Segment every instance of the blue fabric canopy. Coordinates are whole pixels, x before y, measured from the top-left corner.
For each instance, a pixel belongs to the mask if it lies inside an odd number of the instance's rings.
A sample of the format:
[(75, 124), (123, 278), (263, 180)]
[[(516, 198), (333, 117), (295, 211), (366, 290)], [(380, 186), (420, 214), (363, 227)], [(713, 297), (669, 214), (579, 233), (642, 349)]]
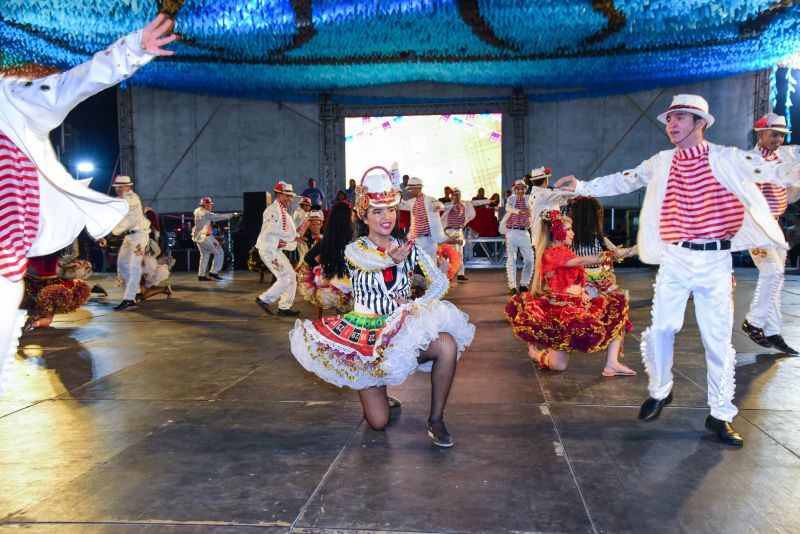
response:
[(1, 0), (0, 35), (4, 66), (32, 62), (67, 68), (76, 65), (123, 34), (146, 23), (160, 10), (175, 15), (182, 42), (173, 46), (178, 55), (161, 59), (139, 72), (129, 83), (191, 92), (260, 98), (414, 81), (524, 87), (545, 92), (548, 99), (625, 92), (705, 80), (769, 68), (800, 50), (800, 2), (776, 2), (772, 0), (733, 0), (726, 2), (702, 0), (402, 0), (163, 0)]

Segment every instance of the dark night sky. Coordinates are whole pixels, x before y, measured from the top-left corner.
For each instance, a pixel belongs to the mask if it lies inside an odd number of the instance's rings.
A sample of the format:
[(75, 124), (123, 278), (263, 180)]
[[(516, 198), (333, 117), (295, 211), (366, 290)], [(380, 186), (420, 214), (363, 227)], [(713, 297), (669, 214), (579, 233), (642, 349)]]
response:
[[(91, 187), (99, 191), (106, 192), (114, 171), (119, 152), (116, 100), (116, 86), (98, 93), (77, 106), (67, 117), (65, 123), (71, 128), (71, 137), (67, 138), (65, 143), (67, 150), (62, 156), (62, 162), (72, 175), (76, 175), (76, 166), (79, 161), (91, 161), (95, 167)], [(54, 146), (60, 145), (60, 128), (50, 133)], [(81, 174), (81, 178), (88, 177)]]

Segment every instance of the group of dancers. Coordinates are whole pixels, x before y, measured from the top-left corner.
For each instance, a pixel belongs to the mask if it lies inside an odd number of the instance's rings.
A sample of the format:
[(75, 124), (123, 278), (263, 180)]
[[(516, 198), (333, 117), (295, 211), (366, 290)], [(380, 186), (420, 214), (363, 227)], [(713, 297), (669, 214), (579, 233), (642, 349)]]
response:
[[(642, 335), (641, 351), (649, 380), (649, 396), (639, 412), (639, 419), (652, 422), (672, 400), (674, 336), (682, 326), (687, 298), (692, 294), (708, 363), (708, 428), (724, 443), (740, 447), (744, 441), (731, 424), (737, 411), (733, 404), (734, 370), (731, 250), (751, 250), (763, 276), (744, 328), (753, 339), (781, 348), (778, 296), (782, 279), (776, 270), (787, 246), (765, 196), (798, 185), (798, 163), (793, 153), (768, 144), (750, 152), (706, 142), (703, 134), (714, 122), (706, 101), (697, 95), (678, 95), (660, 117), (675, 148), (661, 152), (633, 169), (581, 183), (572, 175), (556, 181), (557, 191), (546, 187), (549, 174), (542, 172), (535, 190), (526, 198), (527, 184), (516, 182), (501, 225), (515, 264), (517, 251), (523, 251), (524, 267), (519, 285), (509, 259), (508, 280), (512, 295), (504, 308), (515, 334), (529, 343), (531, 352), (543, 366), (563, 371), (570, 351), (607, 351), (604, 376), (633, 375), (618, 359), (624, 334), (631, 330), (627, 295), (618, 288), (610, 267), (613, 262), (638, 253), (643, 262), (658, 265), (651, 324)], [(376, 430), (385, 428), (400, 401), (389, 396), (386, 387), (399, 384), (418, 369), (431, 373), (431, 399), (426, 432), (438, 447), (451, 447), (454, 441), (444, 424), (445, 407), (459, 358), (475, 336), (467, 315), (443, 299), (450, 282), (436, 261), (437, 245), (449, 240), (456, 245), (472, 207), (457, 201), (447, 209), (422, 193), (422, 180), (412, 177), (405, 186), (409, 197), (405, 202), (393, 170), (377, 167), (367, 170), (356, 188), (355, 208), (334, 205), (325, 232), (314, 222), (318, 239), (300, 235), (288, 210), (295, 195), (291, 183), (277, 183), (274, 202), (267, 207), (256, 250), (277, 281), (255, 300), (268, 312), (291, 317), (298, 276), (285, 253), (305, 243), (303, 274), (320, 308), (329, 307), (335, 314), (297, 322), (289, 334), (292, 354), (303, 367), (331, 384), (357, 390), (367, 423)], [(161, 14), (142, 30), (123, 38), (90, 61), (67, 72), (34, 79), (0, 77), (0, 198), (4, 202), (0, 227), (0, 346), (3, 372), (14, 356), (25, 312), (18, 309), (29, 257), (48, 255), (69, 245), (84, 226), (96, 240), (111, 233), (123, 236), (120, 270), (127, 282), (121, 309), (135, 305), (136, 286), (128, 284), (142, 268), (149, 232), (129, 177), (115, 178), (116, 200), (77, 184), (58, 162), (46, 135), (81, 100), (124, 79), (155, 56), (172, 54), (162, 47), (174, 40), (171, 21)], [(568, 196), (604, 197), (626, 193), (645, 186), (637, 248), (621, 248), (583, 230), (597, 224), (598, 204), (590, 199), (575, 199), (573, 219), (562, 214), (560, 206)], [(218, 253), (209, 226), (214, 219), (211, 198), (203, 198), (196, 214), (195, 240), (204, 258)], [(411, 210), (413, 222), (407, 235), (397, 227), (399, 208)], [(780, 132), (786, 125), (769, 114), (758, 132)], [(198, 279), (216, 278), (219, 268), (215, 259), (207, 277), (201, 265)], [(577, 213), (582, 213), (580, 240), (576, 243)], [(423, 281), (416, 297), (411, 288), (419, 278)]]

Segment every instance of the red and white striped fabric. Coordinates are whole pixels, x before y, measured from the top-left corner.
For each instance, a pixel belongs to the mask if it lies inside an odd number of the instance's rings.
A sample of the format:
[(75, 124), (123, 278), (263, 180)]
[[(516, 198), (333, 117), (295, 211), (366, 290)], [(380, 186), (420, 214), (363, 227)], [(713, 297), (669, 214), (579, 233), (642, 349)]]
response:
[(463, 203), (458, 203), (453, 205), (449, 213), (448, 214), (446, 227), (450, 228), (463, 228), (465, 224), (466, 218), (466, 208)]
[(0, 132), (0, 275), (14, 282), (20, 281), (24, 276), (27, 266), (27, 255), (39, 229), (39, 186), (36, 166), (10, 139)]
[[(282, 230), (287, 233), (288, 230), (288, 215), (286, 207), (279, 203), (281, 214), (281, 220)], [(285, 240), (279, 239), (278, 246), (279, 249), (282, 249), (286, 247), (287, 243)]]
[[(506, 225), (507, 228), (530, 228), (530, 218), (527, 216), (519, 214), (510, 214), (507, 220)], [(524, 196), (520, 197), (514, 195), (514, 208), (519, 209), (527, 209), (526, 201)]]
[(409, 239), (413, 239), (418, 237), (425, 236), (430, 234), (430, 227), (427, 212), (425, 208), (424, 196), (417, 196), (412, 212), (411, 225), (409, 232)]
[(744, 207), (740, 201), (715, 178), (708, 160), (708, 144), (703, 142), (696, 146), (688, 149), (676, 149), (673, 159), (661, 212), (660, 234), (663, 241), (668, 242), (729, 239), (735, 235), (741, 227), (744, 217)]
[[(785, 212), (788, 207), (788, 197), (787, 190), (780, 185), (768, 183), (759, 183), (758, 185), (767, 201), (770, 211), (773, 217), (778, 218)], [(761, 153), (765, 161), (776, 161), (780, 159), (776, 152), (760, 147), (759, 148)]]

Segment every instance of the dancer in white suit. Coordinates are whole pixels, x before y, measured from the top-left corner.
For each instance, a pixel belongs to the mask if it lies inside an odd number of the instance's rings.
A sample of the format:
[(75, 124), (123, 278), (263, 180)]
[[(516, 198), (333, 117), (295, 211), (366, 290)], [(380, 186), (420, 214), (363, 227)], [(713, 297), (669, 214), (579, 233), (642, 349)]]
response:
[(408, 240), (413, 240), (419, 249), (424, 251), (432, 258), (436, 258), (436, 252), (438, 244), (447, 241), (448, 237), (445, 233), (438, 213), (444, 206), (436, 199), (422, 193), (423, 181), (417, 177), (413, 177), (408, 180), (407, 188), (409, 199), (400, 202), (399, 209), (411, 212), (411, 224), (407, 236)]
[[(529, 232), (531, 227), (531, 213), (529, 209), (529, 197), (525, 193), (528, 185), (520, 178), (513, 185), (513, 193), (506, 201), (505, 214), (499, 225), (500, 234), (505, 234), (507, 258), (506, 262), (507, 280), (510, 294), (524, 293), (528, 291), (533, 272), (533, 265), (534, 257), (531, 237)], [(523, 268), (517, 285), (517, 253), (523, 256)]]
[(655, 285), (651, 325), (642, 336), (641, 351), (649, 378), (649, 398), (642, 404), (639, 419), (653, 421), (672, 400), (674, 337), (682, 327), (687, 299), (693, 294), (697, 320), (706, 354), (708, 403), (711, 410), (705, 425), (724, 443), (740, 447), (744, 442), (731, 423), (738, 410), (733, 404), (735, 352), (731, 344), (733, 316), (731, 250), (748, 250), (767, 243), (778, 248), (786, 247), (782, 233), (755, 182), (793, 183), (793, 170), (787, 166), (766, 163), (739, 149), (711, 144), (704, 140), (704, 131), (715, 122), (704, 98), (694, 95), (676, 95), (669, 108), (659, 116), (675, 149), (662, 151), (633, 169), (581, 183), (571, 176), (560, 179), (556, 185), (589, 196), (613, 196), (646, 187), (637, 242), (642, 262), (660, 265)]
[(457, 279), (461, 281), (466, 281), (464, 259), (464, 229), (476, 215), (475, 206), (488, 205), (489, 199), (479, 200), (467, 201), (461, 200), (461, 192), (460, 188), (456, 187), (451, 190), (451, 202), (446, 203), (440, 219), (446, 235), (459, 255), (461, 260), (458, 272)]
[[(782, 336), (781, 292), (783, 287), (786, 258), (786, 249), (767, 245), (749, 251), (759, 273), (758, 279), (750, 309), (741, 327), (755, 343), (765, 347), (773, 347), (787, 354), (798, 355), (797, 351), (788, 345)], [(786, 147), (782, 146), (788, 133), (785, 117), (772, 113), (768, 113), (757, 121), (754, 128), (758, 136), (758, 143), (752, 152), (753, 156), (769, 162), (794, 161), (798, 159), (798, 146)], [(772, 216), (778, 219), (786, 210), (790, 201), (797, 201), (797, 187), (791, 188), (791, 199), (790, 191), (780, 185), (769, 183), (757, 184), (766, 198)]]
[[(199, 281), (219, 280), (223, 279), (218, 274), (224, 264), (224, 250), (212, 232), (212, 222), (229, 219), (238, 214), (234, 212), (217, 214), (212, 211), (213, 201), (211, 197), (205, 197), (200, 200), (199, 206), (194, 211), (195, 226), (193, 230), (192, 238), (199, 250), (199, 260), (198, 277)], [(209, 260), (213, 261), (209, 270)]]

